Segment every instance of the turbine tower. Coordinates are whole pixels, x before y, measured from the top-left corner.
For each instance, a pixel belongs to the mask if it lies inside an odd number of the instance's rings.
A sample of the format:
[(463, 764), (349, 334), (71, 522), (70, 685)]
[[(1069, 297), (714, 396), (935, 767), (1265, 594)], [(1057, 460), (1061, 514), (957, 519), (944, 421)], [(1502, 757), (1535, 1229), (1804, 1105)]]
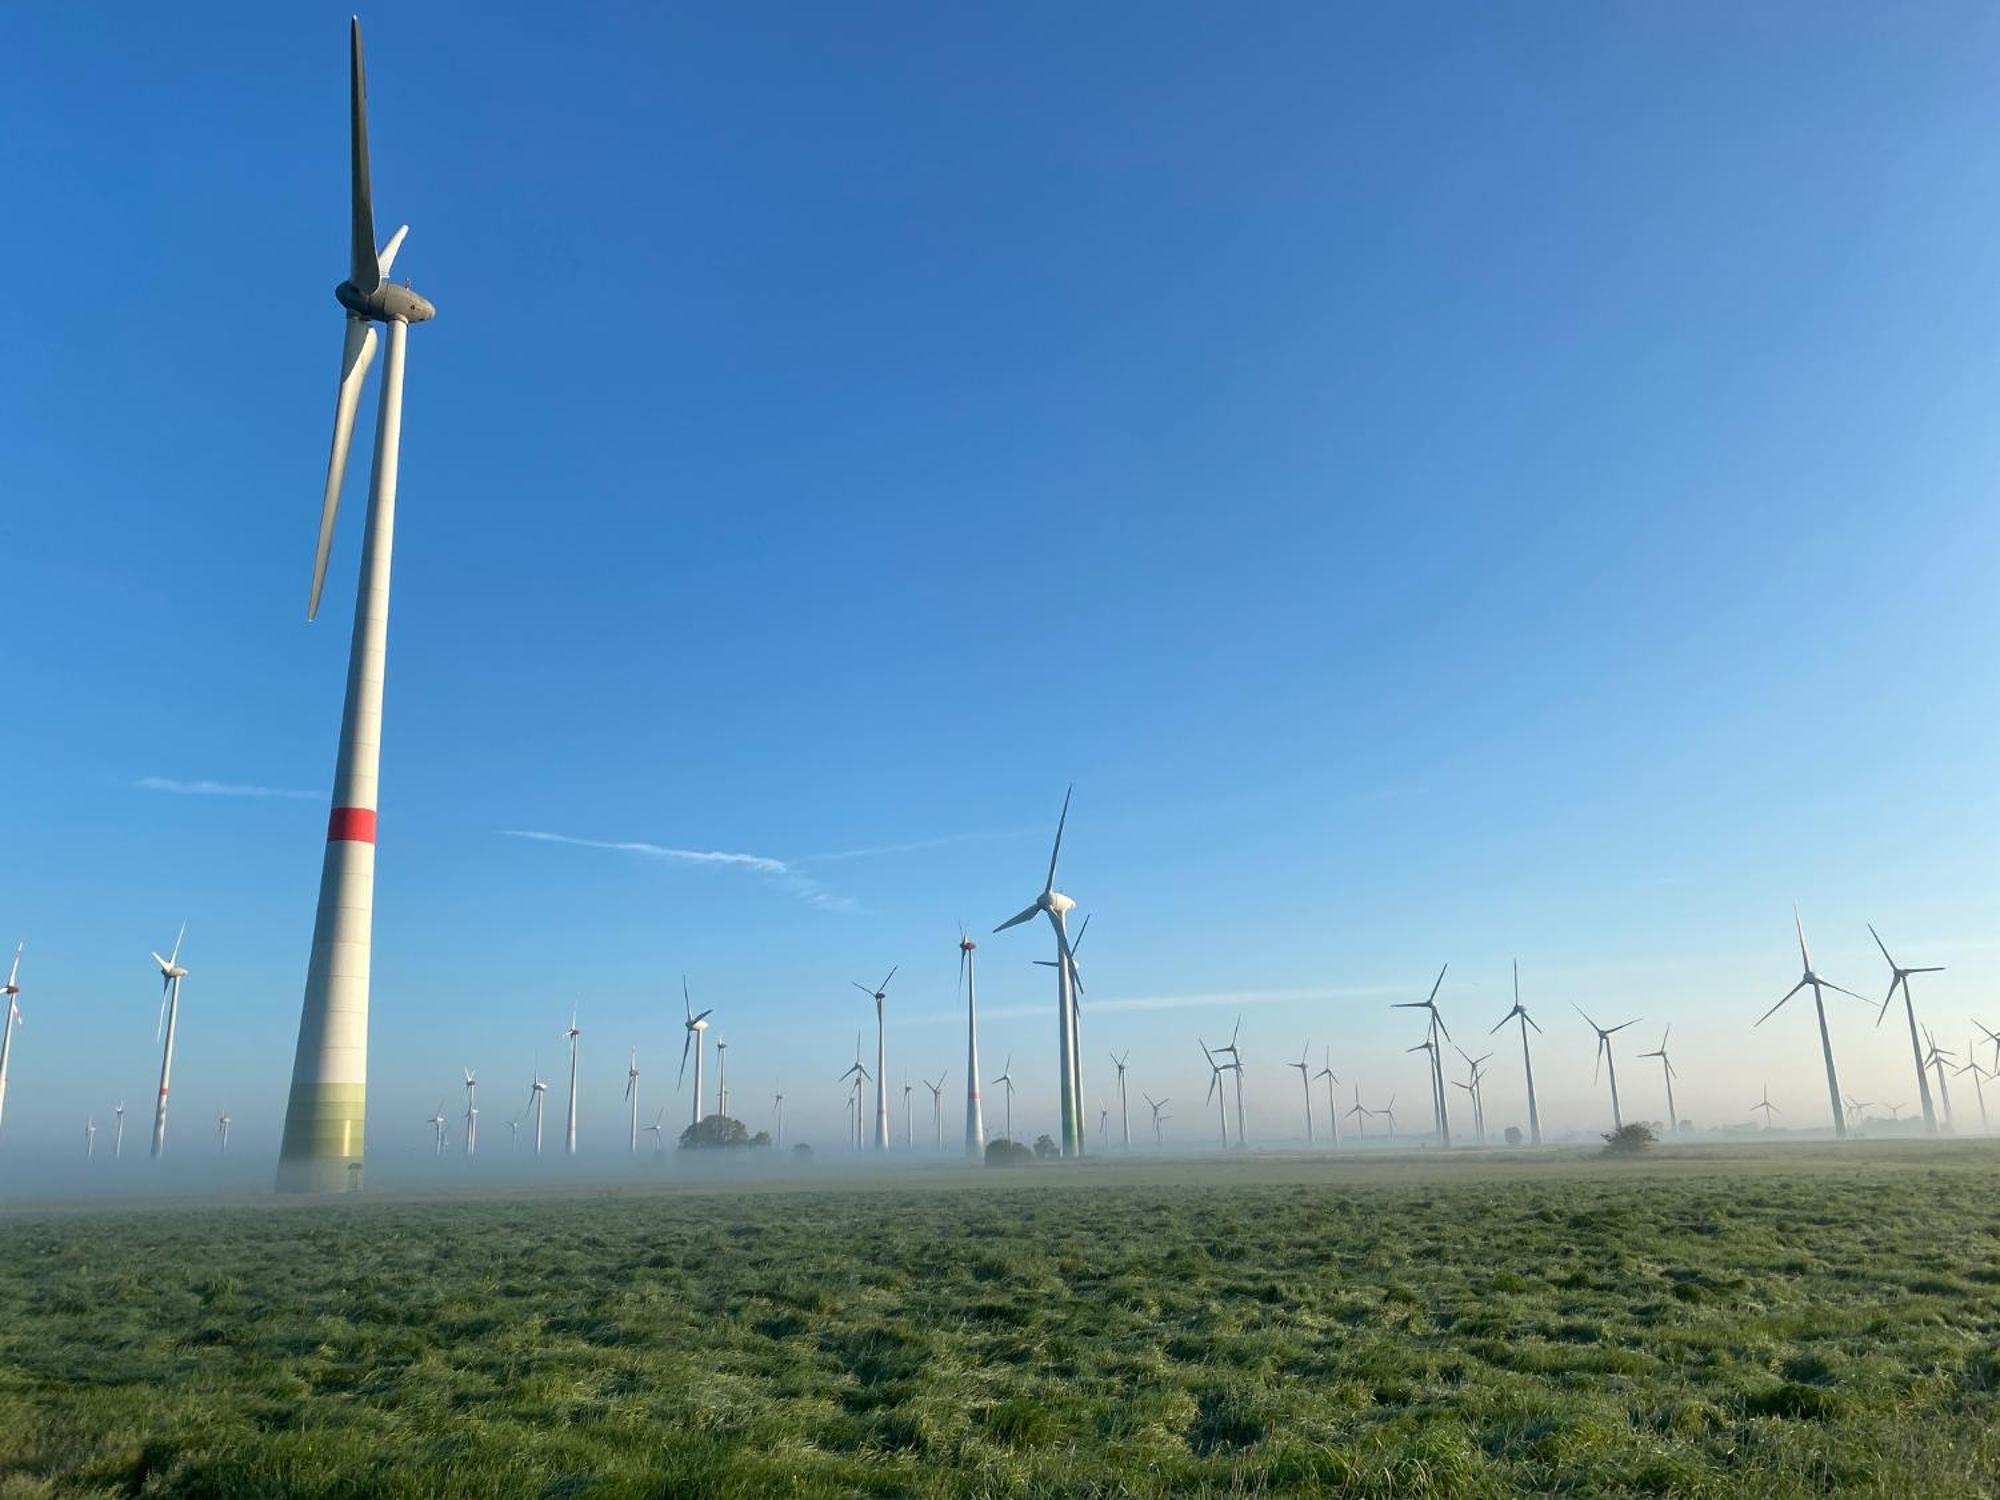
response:
[(1623, 1123), (1615, 1072), (1615, 1058), (1610, 1038), (1618, 1031), (1637, 1023), (1641, 1018), (1634, 1018), (1610, 1028), (1602, 1028), (1578, 1006), (1573, 1006), (1595, 1032), (1598, 1044), (1593, 1076), (1593, 1083), (1608, 1067), (1610, 1090), (1615, 1129), (1622, 1130)]
[(328, 831), (278, 1174), (280, 1190), (327, 1191), (359, 1187), (364, 1148), (367, 1038), (379, 759), (406, 342), (409, 327), (434, 317), (433, 304), (388, 277), (408, 226), (400, 227), (378, 253), (375, 240), (361, 30), (356, 19), (351, 28), (350, 83), (351, 227), (349, 276), (334, 291), (346, 314), (343, 354), (307, 618), (318, 610), (361, 390), (376, 350), (380, 323), (386, 348), (374, 459)]
[(228, 1147), (230, 1130), (232, 1122), (231, 1116), (225, 1112), (219, 1115), (217, 1125), (219, 1141), (219, 1154), (226, 1155)]
[(1926, 1134), (1934, 1136), (1938, 1134), (1938, 1122), (1928, 1082), (1925, 1062), (1920, 1044), (1908, 982), (1911, 974), (1943, 972), (1942, 966), (1905, 968), (1896, 964), (1879, 935), (1870, 923), (1869, 929), (1892, 972), (1892, 980), (1876, 1019), (1878, 1028), (1900, 987), (1905, 1003), (1909, 1036), (1920, 1093), (1920, 1100)]
[(942, 1152), (942, 1125), (941, 1102), (943, 1083), (949, 1072), (940, 1074), (939, 1079), (935, 1084), (925, 1078), (924, 1085), (933, 1095), (934, 1129), (935, 1139), (934, 1150)]
[(531, 1085), (530, 1107), (534, 1118), (535, 1153), (539, 1159), (543, 1150), (544, 1100), (548, 1086), (546, 1082), (540, 1079), (537, 1065)]
[(1323, 1068), (1313, 1076), (1315, 1080), (1323, 1079), (1328, 1100), (1330, 1135), (1330, 1145), (1337, 1150), (1339, 1143), (1336, 1106), (1334, 1090), (1339, 1081), (1330, 1066), (1330, 1047), (1323, 1050)]
[(1011, 1104), (1014, 1091), (1014, 1086), (1011, 1076), (1011, 1053), (1002, 1072), (991, 1083), (1005, 1087), (1005, 1119), (1006, 1133), (1004, 1138), (1012, 1144), (1013, 1138), (1011, 1119)]
[(1495, 1033), (1510, 1021), (1519, 1018), (1522, 1050), (1528, 1102), (1531, 1144), (1540, 1147), (1542, 1141), (1528, 1036), (1530, 1026), (1538, 1033), (1542, 1030), (1531, 1018), (1519, 1000), (1518, 960), (1513, 965), (1514, 1004), (1512, 1009), (1489, 1031), (1489, 1035)]
[(1214, 1100), (1218, 1108), (1221, 1143), (1226, 1152), (1229, 1146), (1229, 1134), (1226, 1093), (1222, 1088), (1221, 1081), (1223, 1073), (1232, 1069), (1240, 1070), (1240, 1062), (1225, 1064), (1217, 1063), (1214, 1052), (1207, 1048), (1205, 1042), (1200, 1043), (1211, 1074), (1210, 1084), (1204, 1103)]
[(1126, 1085), (1126, 1067), (1129, 1056), (1129, 1048), (1124, 1055), (1111, 1055), (1116, 1069), (1118, 1094), (1120, 1102), (1122, 1141), (1123, 1149), (1129, 1152), (1131, 1146)]
[(22, 1018), (18, 1003), (18, 969), (25, 941), (18, 943), (5, 986), (0, 988), (5, 997), (7, 1010), (4, 1022), (0, 1022), (0, 1118), (4, 1118), (4, 1111), (8, 1074), (11, 1057), (11, 1041), (15, 1026)]
[(1774, 1113), (1783, 1113), (1780, 1109), (1769, 1101), (1768, 1092), (1768, 1084), (1763, 1085), (1761, 1101), (1751, 1107), (1753, 1113), (1760, 1110), (1764, 1113), (1764, 1127), (1768, 1132), (1772, 1127), (1771, 1118)]
[(89, 1116), (86, 1121), (85, 1133), (86, 1137), (86, 1156), (87, 1160), (94, 1158), (94, 1139), (97, 1128), (94, 1122), (94, 1116)]
[(1938, 1097), (1943, 1109), (1943, 1128), (1946, 1133), (1955, 1134), (1955, 1119), (1946, 1077), (1946, 1063), (1956, 1055), (1947, 1050), (1939, 1048), (1927, 1027), (1924, 1033), (1927, 1046), (1926, 1066), (1935, 1069)]
[(718, 1116), (728, 1118), (728, 1092), (726, 1078), (726, 1058), (728, 1043), (719, 1039), (716, 1046), (718, 1069), (718, 1105), (717, 1112)]
[(1150, 1096), (1142, 1092), (1142, 1097), (1151, 1109), (1156, 1148), (1163, 1147), (1162, 1123), (1172, 1117), (1162, 1113), (1170, 1099), (1154, 1101)]
[(785, 1096), (781, 1091), (774, 1094), (774, 1121), (773, 1144), (775, 1150), (782, 1150), (784, 1141), (783, 1124), (783, 1109)]
[(636, 1155), (639, 1130), (639, 1103), (638, 1080), (640, 1075), (636, 1060), (636, 1045), (630, 1049), (625, 1099), (629, 1107), (629, 1149), (631, 1154)]
[(982, 1102), (978, 1077), (980, 1070), (979, 1060), (975, 962), (974, 955), (977, 945), (969, 940), (962, 925), (959, 950), (961, 954), (960, 977), (967, 1008), (967, 1094), (965, 1120), (965, 1152), (968, 1158), (977, 1159), (983, 1156), (985, 1142)]
[(115, 1125), (114, 1140), (114, 1161), (122, 1159), (122, 1142), (124, 1130), (126, 1110), (126, 1105), (122, 1101), (114, 1110)]
[(443, 1101), (440, 1100), (437, 1110), (427, 1122), (434, 1127), (434, 1155), (441, 1156), (444, 1148), (447, 1119), (443, 1110)]
[(565, 1144), (565, 1154), (573, 1156), (577, 1153), (578, 1059), (578, 1039), (581, 1033), (576, 1023), (576, 1011), (573, 1005), (572, 1021), (564, 1034), (569, 1040), (571, 1057)]
[(1674, 1099), (1673, 1082), (1677, 1074), (1667, 1052), (1667, 1042), (1671, 1029), (1669, 1025), (1663, 1035), (1660, 1047), (1654, 1051), (1638, 1054), (1645, 1058), (1657, 1058), (1661, 1061), (1668, 1108), (1670, 1134), (1676, 1137), (1680, 1136), (1680, 1123)]
[(478, 1111), (476, 1103), (476, 1077), (472, 1069), (463, 1069), (467, 1096), (466, 1119), (466, 1141), (465, 1154), (469, 1157), (476, 1154)]
[(996, 933), (1023, 923), (1039, 914), (1048, 916), (1056, 938), (1059, 1025), (1060, 1135), (1063, 1156), (1082, 1155), (1084, 1140), (1079, 1064), (1076, 1056), (1074, 972), (1066, 926), (1066, 915), (1076, 906), (1074, 901), (1054, 888), (1060, 850), (1072, 788), (1066, 793), (1043, 891), (1029, 906), (994, 929)]
[(713, 1007), (696, 1014), (692, 1010), (686, 978), (683, 975), (684, 1009), (684, 1048), (677, 1088), (685, 1081), (689, 1055), (692, 1050), (694, 1061), (694, 1084), (690, 1126), (698, 1126), (701, 1119), (702, 1071), (702, 1042)]
[(189, 971), (178, 963), (178, 954), (185, 932), (184, 922), (169, 957), (163, 959), (155, 950), (152, 956), (161, 973), (162, 989), (160, 1018), (156, 1025), (156, 1038), (163, 1041), (162, 1061), (150, 1155), (156, 1159), (163, 1154), (166, 1130), (168, 1101), (181, 983)]
[(1308, 1058), (1309, 1043), (1302, 1047), (1301, 1059), (1296, 1062), (1290, 1062), (1285, 1065), (1296, 1069), (1300, 1072), (1304, 1096), (1306, 1132), (1306, 1143), (1310, 1150), (1315, 1144), (1314, 1125), (1310, 1087), (1311, 1077)]
[(1801, 956), (1803, 973), (1801, 979), (1754, 1024), (1759, 1026), (1803, 989), (1810, 987), (1813, 993), (1835, 1134), (1840, 1139), (1846, 1138), (1847, 1128), (1823, 1004), (1823, 989), (1830, 989), (1857, 999), (1864, 998), (1829, 982), (1817, 975), (1812, 966), (1798, 913), (1795, 906), (1795, 925)]
[(872, 989), (858, 982), (852, 982), (856, 988), (873, 997), (876, 1012), (878, 1032), (877, 1065), (875, 1072), (875, 1111), (874, 1144), (878, 1151), (887, 1152), (890, 1142), (889, 1111), (886, 1089), (886, 1047), (884, 1007), (886, 988), (899, 966), (893, 967), (881, 984)]
[(1354, 1086), (1354, 1102), (1351, 1108), (1344, 1113), (1355, 1119), (1357, 1139), (1365, 1139), (1365, 1120), (1372, 1112), (1364, 1107), (1359, 1100), (1358, 1082)]
[(1247, 1149), (1243, 1088), (1243, 1067), (1237, 1041), (1240, 1031), (1240, 1015), (1233, 1028), (1230, 1043), (1213, 1050), (1219, 1054), (1226, 1053), (1231, 1056), (1232, 1062), (1224, 1066), (1224, 1070), (1234, 1072), (1235, 1078), (1237, 1145), (1239, 1149)]

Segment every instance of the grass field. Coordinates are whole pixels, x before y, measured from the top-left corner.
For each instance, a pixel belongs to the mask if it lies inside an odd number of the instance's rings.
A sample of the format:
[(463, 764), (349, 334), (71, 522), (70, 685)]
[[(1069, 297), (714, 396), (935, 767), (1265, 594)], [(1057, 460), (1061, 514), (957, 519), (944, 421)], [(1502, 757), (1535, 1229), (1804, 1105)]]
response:
[(2000, 1491), (2000, 1157), (1976, 1145), (1671, 1154), (1635, 1164), (1589, 1160), (1287, 1159), (938, 1174), (938, 1181), (724, 1191), (633, 1190), (448, 1200), (12, 1212), (0, 1219), (0, 1495), (587, 1496), (845, 1494), (1595, 1494), (1972, 1496)]

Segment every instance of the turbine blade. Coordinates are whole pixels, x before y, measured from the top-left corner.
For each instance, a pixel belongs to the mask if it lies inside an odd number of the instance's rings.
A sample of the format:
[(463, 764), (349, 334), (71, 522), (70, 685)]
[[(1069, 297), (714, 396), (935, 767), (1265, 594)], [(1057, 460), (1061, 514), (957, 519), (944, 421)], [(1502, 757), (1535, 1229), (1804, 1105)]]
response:
[(1898, 986), (1901, 982), (1901, 976), (1898, 972), (1892, 978), (1892, 982), (1878, 1011), (1876, 1026), (1879, 1027), (1886, 1016), (1887, 1010), (1895, 995)]
[(1066, 822), (1067, 811), (1073, 792), (1073, 784), (1067, 789), (1052, 850), (1052, 854), (1044, 889), (1045, 894), (1054, 890), (1061, 843)]
[(366, 88), (361, 29), (357, 17), (351, 23), (351, 256), (350, 279), (360, 291), (374, 291), (382, 282), (373, 222), (366, 112)]
[(410, 227), (405, 224), (398, 227), (378, 256), (379, 273), (384, 280), (388, 279), (395, 259)]
[(684, 1033), (684, 1046), (679, 1073), (676, 1086), (678, 1090), (685, 1078), (686, 1066), (693, 1039), (695, 1034), (691, 1028)]
[(1895, 971), (1896, 966), (1885, 945), (1871, 923), (1867, 925), (1871, 935), (1889, 966)]
[(178, 953), (184, 939), (186, 926), (184, 921), (178, 932), (170, 957), (169, 962), (177, 965)]
[(1807, 987), (1807, 981), (1802, 979), (1752, 1025), (1759, 1026), (1801, 990)]
[(1037, 915), (1041, 909), (1038, 901), (993, 929), (995, 933), (1001, 932), (1027, 921)]
[(892, 967), (889, 973), (878, 987), (878, 991), (886, 991), (889, 984), (900, 967), (899, 964)]

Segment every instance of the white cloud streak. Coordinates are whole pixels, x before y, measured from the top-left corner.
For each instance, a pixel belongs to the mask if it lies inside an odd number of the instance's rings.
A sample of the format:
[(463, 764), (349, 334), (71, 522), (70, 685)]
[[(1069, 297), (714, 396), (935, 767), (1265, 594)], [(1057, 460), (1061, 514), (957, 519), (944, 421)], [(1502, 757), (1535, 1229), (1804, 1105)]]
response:
[(696, 866), (732, 867), (772, 877), (805, 903), (825, 910), (848, 911), (855, 909), (853, 899), (827, 891), (817, 880), (797, 868), (795, 863), (772, 857), (738, 852), (686, 849), (642, 841), (598, 840), (534, 830), (499, 830), (504, 836), (546, 843), (632, 854), (651, 859)]
[(185, 780), (148, 775), (133, 782), (134, 788), (179, 795), (261, 799), (309, 799), (323, 796), (321, 792), (245, 784), (225, 783), (207, 779)]

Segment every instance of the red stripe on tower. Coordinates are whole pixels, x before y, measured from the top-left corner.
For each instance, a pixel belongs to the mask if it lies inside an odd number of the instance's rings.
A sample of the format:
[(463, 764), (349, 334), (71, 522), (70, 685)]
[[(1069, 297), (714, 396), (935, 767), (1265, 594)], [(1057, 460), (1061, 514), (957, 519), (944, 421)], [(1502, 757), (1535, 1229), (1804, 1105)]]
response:
[(350, 841), (374, 844), (376, 840), (377, 813), (374, 809), (361, 807), (336, 807), (331, 810), (327, 841)]

